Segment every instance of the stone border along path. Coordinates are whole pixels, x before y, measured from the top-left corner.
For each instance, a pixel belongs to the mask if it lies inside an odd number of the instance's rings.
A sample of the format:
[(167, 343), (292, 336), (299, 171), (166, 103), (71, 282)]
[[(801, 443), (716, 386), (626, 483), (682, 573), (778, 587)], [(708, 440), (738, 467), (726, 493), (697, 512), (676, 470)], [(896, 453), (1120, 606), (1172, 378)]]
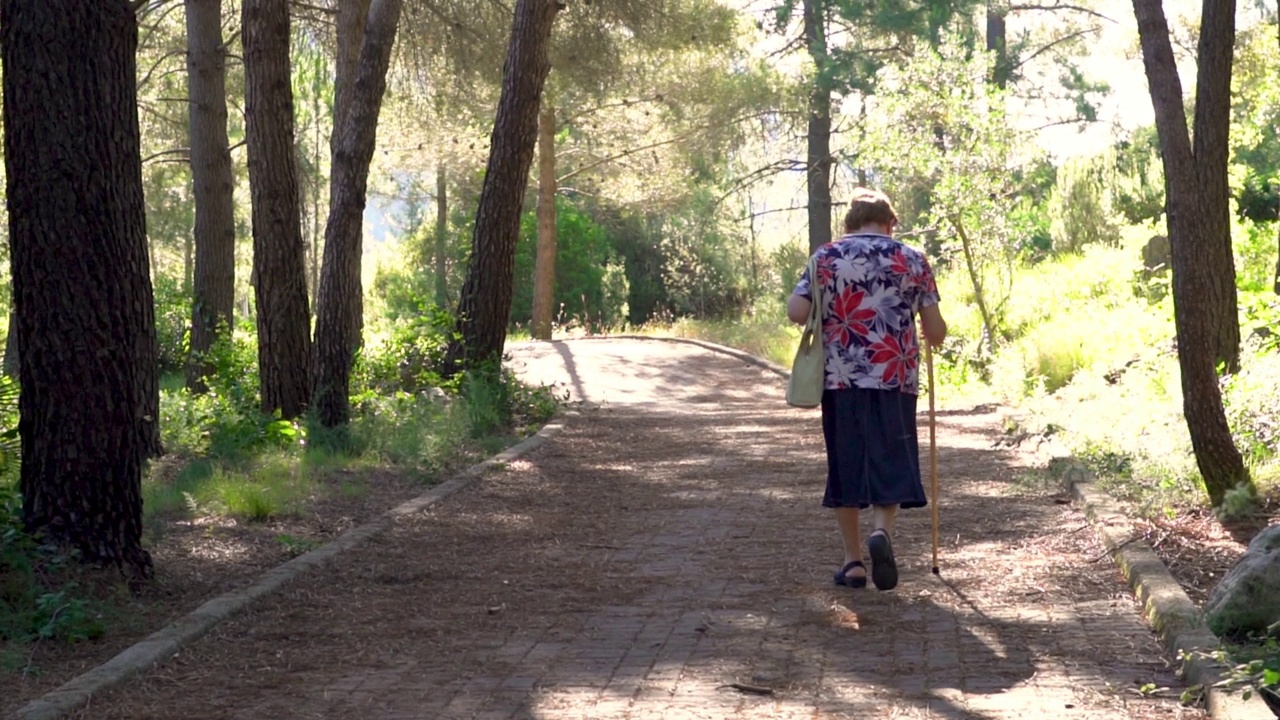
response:
[[(904, 579), (896, 592), (854, 591), (829, 585), (837, 547), (829, 515), (817, 508), (823, 463), (815, 413), (783, 407), (776, 366), (747, 357), (767, 373), (682, 345), (616, 340), (532, 345), (517, 353), (523, 362), (567, 378), (572, 390), (606, 409), (562, 420), (560, 439), (515, 461), (498, 457), (435, 490), (431, 499), (386, 516), (357, 540), (319, 556), (348, 537), (269, 572), (254, 588), (211, 601), (201, 611), (245, 605), (348, 547), (328, 566), (296, 580), (124, 692), (105, 693), (84, 717), (589, 718), (797, 717), (1106, 718), (1202, 717), (1171, 699), (1178, 691), (1138, 692), (1139, 686), (1177, 684), (1117, 573), (1084, 560), (1099, 550), (1078, 513), (1044, 492), (1015, 493), (1024, 458), (992, 449), (994, 415), (981, 409), (940, 413), (944, 540), (941, 580), (928, 575), (928, 513), (905, 513), (895, 538)], [(49, 718), (66, 709), (71, 685), (87, 696), (109, 684), (76, 680), (40, 701)], [(113, 678), (119, 683), (171, 653), (165, 649)], [(608, 492), (613, 503), (583, 503)]]
[(1182, 662), (1182, 674), (1191, 686), (1205, 689), (1206, 701), (1211, 716), (1217, 720), (1274, 720), (1275, 715), (1256, 692), (1246, 701), (1240, 689), (1229, 690), (1219, 686), (1227, 669), (1208, 654), (1220, 648), (1220, 641), (1204, 624), (1201, 610), (1191, 600), (1147, 542), (1139, 536), (1114, 499), (1094, 484), (1095, 477), (1084, 465), (1057, 450), (1058, 460), (1050, 465), (1054, 473), (1071, 491), (1095, 526), (1105, 545), (1143, 605), (1148, 619), (1156, 630), (1167, 652)]
[(294, 558), (265, 573), (255, 582), (247, 587), (226, 593), (205, 602), (189, 614), (158, 630), (101, 665), (72, 679), (19, 709), (13, 716), (15, 720), (53, 720), (87, 704), (95, 696), (155, 667), (203, 637), (218, 624), (242, 612), (258, 599), (273, 593), (302, 574), (329, 562), (339, 554), (357, 547), (392, 528), (396, 518), (419, 512), (457, 492), (487, 472), (515, 460), (545, 443), (564, 429), (565, 419), (562, 415), (546, 424), (540, 431), (500, 453), (469, 468), (420, 496), (403, 503), (364, 525), (353, 528), (329, 543)]

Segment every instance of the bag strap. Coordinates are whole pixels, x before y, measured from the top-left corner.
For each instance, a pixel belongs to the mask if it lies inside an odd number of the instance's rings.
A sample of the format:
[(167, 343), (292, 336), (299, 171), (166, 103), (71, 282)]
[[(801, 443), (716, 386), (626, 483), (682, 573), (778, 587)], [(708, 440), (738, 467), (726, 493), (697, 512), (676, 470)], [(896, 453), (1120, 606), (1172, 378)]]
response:
[(812, 299), (810, 312), (806, 327), (819, 337), (821, 343), (821, 319), (823, 307), (822, 295), (823, 285), (817, 277), (817, 255), (815, 254), (810, 258), (808, 266), (809, 283)]

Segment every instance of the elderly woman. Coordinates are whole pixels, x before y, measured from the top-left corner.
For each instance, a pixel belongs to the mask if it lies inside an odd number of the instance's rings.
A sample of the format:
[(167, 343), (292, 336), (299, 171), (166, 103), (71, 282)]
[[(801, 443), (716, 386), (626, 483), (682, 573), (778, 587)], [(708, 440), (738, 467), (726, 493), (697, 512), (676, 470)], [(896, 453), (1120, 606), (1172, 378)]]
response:
[[(936, 347), (946, 337), (947, 327), (939, 309), (939, 294), (926, 256), (891, 237), (898, 220), (888, 196), (862, 187), (854, 192), (844, 223), (846, 235), (816, 250), (817, 272), (824, 301), (821, 311), (825, 354), (825, 386), (821, 406), (829, 475), (823, 505), (834, 509), (844, 548), (844, 563), (834, 578), (837, 585), (866, 587), (867, 573), (861, 549), (860, 509), (874, 507), (874, 529), (867, 539), (872, 578), (878, 590), (889, 590), (897, 585), (898, 574), (890, 537), (898, 508), (920, 508), (928, 505), (920, 475), (916, 425), (919, 354), (915, 317), (919, 314), (926, 340)], [(806, 323), (812, 304), (811, 282), (806, 269), (788, 302), (788, 317), (796, 323)]]

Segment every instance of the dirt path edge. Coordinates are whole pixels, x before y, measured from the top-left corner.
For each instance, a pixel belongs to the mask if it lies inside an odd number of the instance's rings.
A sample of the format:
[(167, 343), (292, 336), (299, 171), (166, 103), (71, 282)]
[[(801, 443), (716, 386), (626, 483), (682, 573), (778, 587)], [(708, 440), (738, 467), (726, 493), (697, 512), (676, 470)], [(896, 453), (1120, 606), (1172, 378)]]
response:
[(266, 572), (250, 585), (210, 599), (189, 614), (169, 624), (121, 652), (105, 663), (76, 677), (25, 705), (12, 716), (13, 720), (54, 720), (87, 704), (95, 695), (148, 671), (200, 639), (219, 623), (234, 616), (262, 597), (269, 595), (303, 574), (328, 562), (341, 553), (357, 547), (391, 528), (396, 518), (418, 512), (454, 494), (492, 469), (496, 469), (543, 445), (562, 431), (568, 418), (578, 411), (562, 411), (533, 435), (498, 454), (472, 466), (421, 495), (385, 512), (373, 520), (350, 530), (328, 544), (299, 556)]
[(1059, 447), (1053, 447), (1051, 451), (1056, 457), (1050, 463), (1050, 470), (1069, 490), (1086, 514), (1110, 555), (1119, 567), (1168, 653), (1182, 664), (1180, 670), (1190, 687), (1201, 687), (1209, 714), (1215, 720), (1274, 720), (1275, 716), (1256, 692), (1246, 701), (1239, 689), (1231, 690), (1217, 685), (1224, 679), (1225, 666), (1209, 656), (1220, 646), (1220, 641), (1204, 624), (1201, 610), (1196, 606), (1149, 545), (1136, 531), (1115, 500), (1094, 484), (1095, 477), (1083, 464)]

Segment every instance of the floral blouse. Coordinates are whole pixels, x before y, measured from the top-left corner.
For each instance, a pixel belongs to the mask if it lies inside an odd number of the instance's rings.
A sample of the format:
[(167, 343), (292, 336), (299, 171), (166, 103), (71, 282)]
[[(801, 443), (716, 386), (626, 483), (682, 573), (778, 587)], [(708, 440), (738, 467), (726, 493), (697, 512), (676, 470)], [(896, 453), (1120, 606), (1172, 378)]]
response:
[[(820, 248), (816, 254), (819, 280), (823, 283), (823, 336), (825, 355), (825, 388), (830, 389), (862, 388), (899, 391), (918, 395), (919, 352), (915, 316), (920, 308), (938, 304), (940, 299), (935, 279), (924, 254), (890, 237), (875, 233), (845, 236)], [(812, 300), (807, 266), (793, 293)]]

